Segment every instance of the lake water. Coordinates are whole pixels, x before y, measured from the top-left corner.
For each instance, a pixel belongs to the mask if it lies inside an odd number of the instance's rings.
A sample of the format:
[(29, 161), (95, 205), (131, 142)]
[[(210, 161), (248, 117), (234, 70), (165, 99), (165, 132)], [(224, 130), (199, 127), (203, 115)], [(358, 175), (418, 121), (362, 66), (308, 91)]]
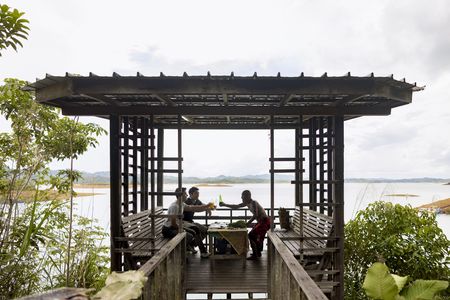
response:
[[(370, 203), (378, 200), (382, 200), (404, 205), (409, 204), (414, 207), (429, 203), (433, 201), (450, 198), (450, 185), (446, 185), (435, 183), (345, 183), (345, 201), (344, 210), (346, 222), (354, 217), (358, 210), (364, 209)], [(222, 195), (223, 200), (228, 203), (240, 203), (241, 192), (246, 189), (252, 191), (252, 198), (259, 201), (265, 207), (270, 207), (270, 184), (235, 184), (228, 187), (200, 187), (200, 199), (204, 202), (208, 202), (212, 200), (218, 201), (218, 196)], [(77, 192), (97, 193), (93, 196), (79, 197), (75, 199), (77, 206), (78, 213), (84, 216), (93, 217), (99, 220), (99, 224), (104, 227), (106, 232), (109, 232), (109, 189), (90, 188), (86, 189), (76, 189)], [(288, 183), (277, 183), (275, 186), (275, 207), (294, 207), (294, 186)], [(450, 237), (450, 215), (445, 215), (441, 214), (436, 216), (438, 223), (449, 239)], [(175, 199), (173, 196), (164, 198), (164, 207), (167, 207)], [(404, 197), (386, 196), (392, 194), (413, 194), (418, 197)], [(165, 185), (165, 191), (173, 191), (176, 187), (176, 185)]]

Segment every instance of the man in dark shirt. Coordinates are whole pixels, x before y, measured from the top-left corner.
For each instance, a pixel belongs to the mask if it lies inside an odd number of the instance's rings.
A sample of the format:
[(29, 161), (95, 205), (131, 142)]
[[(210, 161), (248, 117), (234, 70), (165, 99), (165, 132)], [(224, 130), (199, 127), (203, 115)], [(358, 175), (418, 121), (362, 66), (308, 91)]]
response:
[[(184, 215), (183, 219), (184, 227), (191, 228), (192, 228), (197, 231), (198, 230), (202, 239), (206, 238), (207, 234), (207, 227), (201, 224), (193, 222), (194, 211), (184, 211)], [(199, 189), (196, 187), (191, 187), (188, 192), (189, 192), (189, 196), (184, 203), (187, 205), (204, 205), (199, 199)]]

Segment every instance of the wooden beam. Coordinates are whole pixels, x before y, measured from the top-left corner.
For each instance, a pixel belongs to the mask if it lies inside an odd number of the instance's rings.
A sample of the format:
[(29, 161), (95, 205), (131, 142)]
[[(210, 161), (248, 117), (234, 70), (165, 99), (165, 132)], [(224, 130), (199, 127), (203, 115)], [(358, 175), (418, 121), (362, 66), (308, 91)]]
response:
[(370, 96), (370, 95), (365, 94), (367, 95), (363, 95), (353, 96), (355, 95), (349, 96), (340, 100), (334, 101), (331, 105), (336, 107), (339, 106), (343, 106), (343, 105), (357, 101), (365, 97)]
[(170, 99), (168, 97), (157, 94), (152, 94), (152, 98), (153, 97), (157, 99), (163, 103), (164, 103), (169, 106), (176, 106), (176, 103), (174, 102)]
[(223, 96), (224, 105), (227, 106), (228, 106), (228, 96), (225, 92), (222, 96)]
[(62, 81), (36, 89), (38, 101), (45, 101), (70, 95), (89, 94), (99, 94), (154, 95), (177, 94), (256, 94), (289, 95), (293, 94), (300, 95), (328, 95), (332, 96), (349, 95), (361, 95), (365, 94), (407, 102), (411, 102), (412, 96), (412, 89), (410, 84), (383, 77), (323, 77), (319, 78), (313, 77), (287, 77), (282, 79), (274, 77), (234, 77), (233, 81), (228, 78), (214, 77), (210, 79), (203, 77), (122, 77), (118, 78), (104, 77), (60, 77)]
[(287, 95), (280, 101), (279, 105), (280, 107), (285, 105), (294, 98), (295, 95), (293, 94), (289, 94)]
[(48, 86), (40, 88), (37, 88), (36, 93), (36, 101), (39, 102), (44, 102), (49, 101), (60, 98), (67, 97), (74, 94), (73, 89), (72, 81), (71, 78), (66, 78), (65, 80), (60, 82), (54, 83)]
[(309, 115), (323, 116), (334, 115), (357, 116), (370, 115), (389, 115), (391, 111), (391, 107), (383, 106), (332, 107), (328, 106), (308, 106), (272, 107), (268, 106), (262, 107), (208, 107), (204, 106), (200, 107), (168, 107), (155, 107), (144, 105), (134, 105), (136, 106), (116, 107), (97, 106), (87, 107), (82, 106), (78, 107), (63, 107), (61, 112), (65, 115), (96, 116), (104, 116), (112, 114), (141, 116), (144, 115), (172, 115), (195, 116), (243, 116), (250, 115), (254, 116), (275, 115), (291, 116), (302, 115), (308, 116)]
[(94, 95), (93, 93), (92, 95), (86, 94), (80, 95), (94, 100), (105, 104), (109, 104), (115, 106), (124, 106), (125, 104), (121, 102), (114, 99), (109, 98), (101, 94)]

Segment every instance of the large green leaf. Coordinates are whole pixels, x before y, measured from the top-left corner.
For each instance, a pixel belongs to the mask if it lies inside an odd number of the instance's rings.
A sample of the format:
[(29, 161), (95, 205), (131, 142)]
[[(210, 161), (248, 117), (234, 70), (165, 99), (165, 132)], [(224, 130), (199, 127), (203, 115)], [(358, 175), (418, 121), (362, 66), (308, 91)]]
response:
[(106, 280), (106, 286), (92, 298), (94, 299), (101, 299), (122, 300), (137, 299), (141, 295), (144, 284), (147, 280), (147, 278), (142, 271), (128, 271), (127, 272), (121, 273), (112, 272)]
[(400, 293), (400, 292), (408, 281), (409, 277), (408, 276), (404, 276), (404, 277), (393, 274), (391, 274), (393, 277), (398, 288), (398, 292)]
[(142, 282), (128, 282), (118, 281), (106, 286), (92, 298), (94, 299), (117, 300), (125, 300), (136, 299), (140, 297), (143, 286)]
[(372, 265), (368, 270), (367, 274), (365, 278), (363, 286), (368, 296), (374, 299), (389, 300), (394, 300), (398, 292), (398, 288), (395, 280), (393, 276), (389, 273), (389, 269), (385, 264), (377, 262)]
[(430, 299), (430, 300), (434, 298), (435, 294), (447, 288), (449, 283), (447, 281), (431, 280), (416, 280), (406, 289), (402, 292), (402, 296), (404, 296), (406, 300), (426, 300)]
[(107, 285), (112, 284), (116, 282), (122, 281), (125, 282), (140, 282), (145, 283), (147, 280), (147, 278), (142, 271), (129, 271), (121, 273), (113, 272), (111, 273), (106, 280), (105, 284)]

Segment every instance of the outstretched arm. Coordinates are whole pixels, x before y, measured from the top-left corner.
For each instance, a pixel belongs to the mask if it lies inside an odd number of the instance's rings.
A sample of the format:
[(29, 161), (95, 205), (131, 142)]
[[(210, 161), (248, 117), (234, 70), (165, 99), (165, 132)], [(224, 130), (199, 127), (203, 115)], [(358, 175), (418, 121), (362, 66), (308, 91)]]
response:
[(245, 205), (247, 204), (242, 203), (234, 205), (232, 204), (227, 204), (223, 202), (221, 202), (220, 201), (219, 206), (223, 206), (233, 209), (237, 209), (243, 207), (247, 206)]
[(209, 204), (205, 204), (207, 205), (186, 205), (184, 208), (185, 211), (198, 212), (209, 211), (211, 209)]

